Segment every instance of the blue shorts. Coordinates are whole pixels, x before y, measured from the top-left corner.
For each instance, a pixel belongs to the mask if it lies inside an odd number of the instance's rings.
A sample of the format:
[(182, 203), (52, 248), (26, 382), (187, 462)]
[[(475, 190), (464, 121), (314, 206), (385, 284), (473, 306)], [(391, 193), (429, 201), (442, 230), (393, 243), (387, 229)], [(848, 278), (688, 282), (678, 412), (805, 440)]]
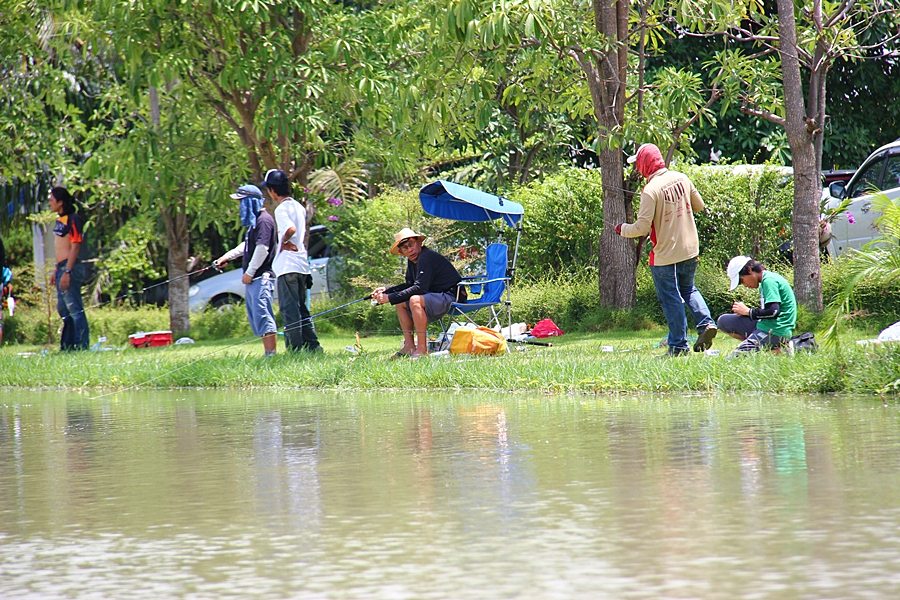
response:
[(245, 304), (249, 322), (254, 335), (263, 336), (276, 333), (277, 329), (273, 307), (273, 299), (275, 283), (275, 276), (270, 273), (264, 273), (246, 285)]

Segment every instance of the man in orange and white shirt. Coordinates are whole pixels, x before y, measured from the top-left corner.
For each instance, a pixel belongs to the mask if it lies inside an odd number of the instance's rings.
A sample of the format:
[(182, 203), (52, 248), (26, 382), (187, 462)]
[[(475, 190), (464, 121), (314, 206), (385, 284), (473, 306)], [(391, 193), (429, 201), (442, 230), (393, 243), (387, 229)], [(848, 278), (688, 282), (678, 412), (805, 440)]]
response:
[(652, 248), (648, 258), (658, 298), (663, 309), (669, 330), (667, 341), (669, 356), (688, 353), (686, 307), (691, 311), (698, 332), (698, 338), (693, 348), (696, 353), (709, 348), (718, 330), (702, 295), (694, 284), (699, 252), (699, 240), (693, 212), (702, 212), (705, 208), (702, 198), (688, 177), (682, 173), (668, 170), (658, 147), (653, 144), (642, 144), (634, 156), (628, 158), (647, 181), (642, 192), (637, 218), (634, 224), (623, 223), (615, 227), (616, 234), (630, 238), (642, 238), (649, 234)]

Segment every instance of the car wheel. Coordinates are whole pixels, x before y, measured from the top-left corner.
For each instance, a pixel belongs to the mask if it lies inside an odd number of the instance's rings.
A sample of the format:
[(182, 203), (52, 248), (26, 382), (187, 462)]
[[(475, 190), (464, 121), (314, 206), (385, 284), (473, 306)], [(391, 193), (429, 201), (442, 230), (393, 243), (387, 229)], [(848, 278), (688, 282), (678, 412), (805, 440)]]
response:
[(232, 310), (244, 301), (238, 296), (230, 294), (218, 296), (211, 300), (210, 306), (219, 311)]

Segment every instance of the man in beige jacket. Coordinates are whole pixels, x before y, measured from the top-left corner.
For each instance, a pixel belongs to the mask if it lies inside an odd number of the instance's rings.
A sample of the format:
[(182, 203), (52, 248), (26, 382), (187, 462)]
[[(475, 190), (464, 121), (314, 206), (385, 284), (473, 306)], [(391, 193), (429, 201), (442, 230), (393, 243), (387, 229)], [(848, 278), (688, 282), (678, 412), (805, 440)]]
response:
[(702, 198), (687, 176), (667, 169), (660, 151), (654, 144), (642, 144), (635, 155), (628, 159), (647, 181), (641, 194), (640, 205), (636, 221), (632, 224), (623, 223), (615, 227), (616, 234), (630, 238), (641, 238), (649, 234), (652, 248), (648, 258), (657, 294), (668, 325), (668, 354), (673, 356), (688, 353), (686, 305), (692, 314), (698, 331), (698, 338), (693, 347), (695, 352), (704, 351), (710, 347), (717, 330), (706, 303), (694, 282), (699, 252), (699, 241), (693, 213), (705, 210)]

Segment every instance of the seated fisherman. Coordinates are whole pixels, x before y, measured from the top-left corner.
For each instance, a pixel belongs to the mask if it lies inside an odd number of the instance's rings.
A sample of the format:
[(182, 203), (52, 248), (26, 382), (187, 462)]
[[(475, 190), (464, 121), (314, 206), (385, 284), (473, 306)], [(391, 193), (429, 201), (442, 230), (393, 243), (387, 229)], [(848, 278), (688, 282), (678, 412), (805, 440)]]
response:
[(776, 351), (789, 342), (796, 323), (797, 309), (795, 296), (790, 285), (785, 278), (776, 273), (766, 270), (761, 263), (747, 256), (737, 256), (730, 261), (727, 267), (727, 273), (730, 279), (730, 290), (734, 290), (740, 284), (753, 289), (760, 288), (761, 307), (751, 309), (739, 301), (733, 303), (732, 314), (723, 314), (717, 319), (719, 330), (741, 341), (735, 353), (759, 351), (764, 347)]
[(390, 250), (392, 254), (405, 256), (408, 260), (405, 283), (387, 288), (379, 287), (372, 294), (373, 300), (380, 304), (388, 303), (395, 305), (403, 334), (403, 345), (397, 355), (419, 356), (427, 354), (427, 341), (426, 332), (427, 324), (438, 319), (448, 312), (452, 302), (465, 299), (465, 290), (457, 287), (462, 278), (450, 261), (435, 251), (423, 246), (424, 236), (404, 227), (395, 237), (395, 241)]

